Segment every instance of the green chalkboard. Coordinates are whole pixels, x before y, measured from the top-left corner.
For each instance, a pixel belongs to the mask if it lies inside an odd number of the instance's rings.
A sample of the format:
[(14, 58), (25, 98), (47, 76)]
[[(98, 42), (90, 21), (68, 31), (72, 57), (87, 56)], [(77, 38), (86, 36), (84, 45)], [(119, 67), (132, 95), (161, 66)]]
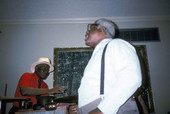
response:
[(56, 84), (62, 86), (68, 90), (63, 94), (57, 96), (59, 97), (68, 96), (77, 95), (78, 93), (78, 91), (77, 91), (79, 87), (81, 79), (82, 78), (85, 67), (87, 64), (92, 54), (93, 50), (92, 48), (84, 47), (80, 48), (81, 47), (77, 48), (55, 48), (54, 51), (54, 65), (55, 69), (54, 74), (54, 84)]

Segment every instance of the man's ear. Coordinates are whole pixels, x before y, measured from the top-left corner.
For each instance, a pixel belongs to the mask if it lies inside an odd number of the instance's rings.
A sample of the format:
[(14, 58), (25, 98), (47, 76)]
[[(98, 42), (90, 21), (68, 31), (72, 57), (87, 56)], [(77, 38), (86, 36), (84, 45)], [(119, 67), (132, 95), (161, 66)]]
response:
[(106, 34), (106, 28), (105, 27), (101, 27), (100, 30), (102, 33), (105, 33), (103, 34), (105, 38), (108, 38), (111, 37)]
[(102, 32), (105, 32), (106, 30), (106, 28), (104, 27), (102, 27), (100, 28)]

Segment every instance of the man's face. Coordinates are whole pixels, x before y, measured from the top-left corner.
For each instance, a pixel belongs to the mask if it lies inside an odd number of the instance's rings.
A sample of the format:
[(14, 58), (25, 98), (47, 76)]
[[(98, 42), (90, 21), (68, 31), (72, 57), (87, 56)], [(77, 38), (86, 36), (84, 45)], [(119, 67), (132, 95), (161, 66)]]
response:
[(100, 42), (102, 37), (101, 34), (102, 31), (96, 27), (99, 25), (95, 24), (90, 24), (89, 26), (88, 24), (88, 28), (85, 36), (85, 43), (87, 46), (94, 47)]
[(50, 66), (46, 64), (40, 64), (35, 67), (35, 72), (39, 78), (44, 80), (45, 79), (49, 76), (49, 70)]

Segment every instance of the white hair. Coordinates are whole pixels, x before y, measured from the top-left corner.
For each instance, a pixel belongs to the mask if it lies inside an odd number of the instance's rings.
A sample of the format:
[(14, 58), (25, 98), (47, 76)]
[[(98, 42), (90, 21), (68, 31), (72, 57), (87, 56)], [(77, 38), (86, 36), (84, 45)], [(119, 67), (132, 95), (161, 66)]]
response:
[(99, 24), (98, 27), (99, 28), (105, 27), (106, 29), (106, 31), (105, 31), (107, 35), (113, 38), (115, 35), (115, 26), (114, 22), (113, 22), (110, 20), (102, 18), (103, 19), (100, 19), (96, 20), (96, 24)]

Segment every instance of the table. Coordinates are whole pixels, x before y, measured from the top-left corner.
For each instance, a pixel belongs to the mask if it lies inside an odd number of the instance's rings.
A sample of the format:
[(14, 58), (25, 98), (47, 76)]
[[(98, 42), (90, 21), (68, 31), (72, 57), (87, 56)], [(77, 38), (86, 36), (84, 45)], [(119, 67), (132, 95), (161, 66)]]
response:
[(12, 102), (19, 102), (19, 104), (21, 107), (25, 104), (24, 103), (30, 100), (29, 98), (20, 98), (12, 97), (8, 97), (0, 96), (0, 114), (6, 114), (6, 104)]
[(60, 106), (58, 107), (56, 108), (58, 109), (51, 111), (47, 111), (43, 108), (39, 110), (28, 109), (24, 109), (20, 110), (14, 114), (68, 114), (68, 107), (66, 106)]

